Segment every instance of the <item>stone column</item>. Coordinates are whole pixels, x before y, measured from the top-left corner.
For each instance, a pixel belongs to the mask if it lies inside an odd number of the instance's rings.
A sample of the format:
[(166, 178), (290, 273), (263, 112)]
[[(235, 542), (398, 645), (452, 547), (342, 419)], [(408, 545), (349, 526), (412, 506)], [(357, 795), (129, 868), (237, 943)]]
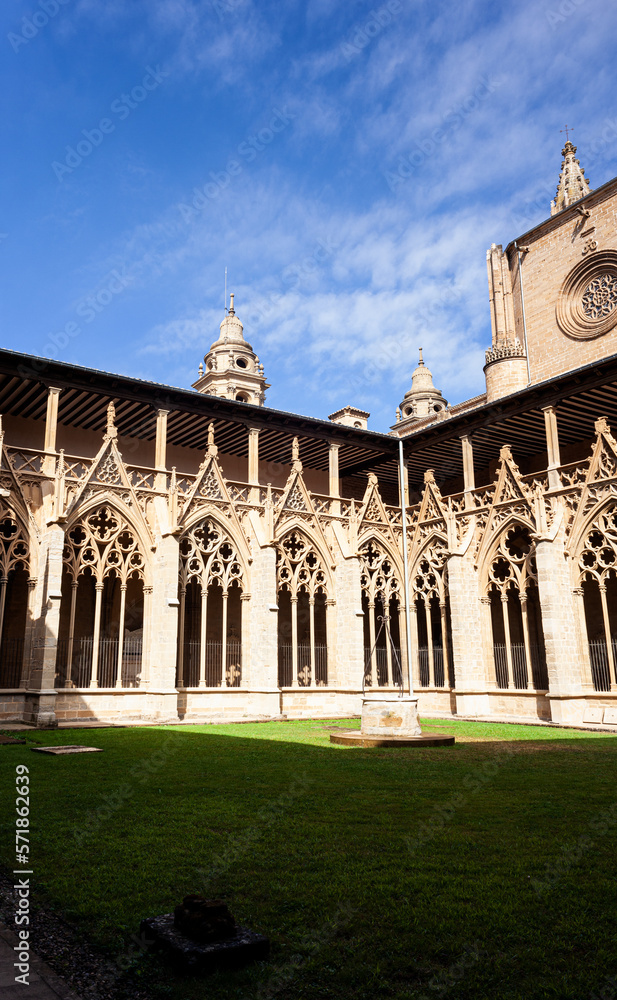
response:
[(477, 569), (473, 566), (473, 554), (469, 551), (463, 555), (453, 553), (448, 560), (449, 595), (452, 631), (452, 654), (455, 678), (455, 691), (458, 715), (485, 716), (490, 714), (487, 678), (487, 660), (482, 623), (482, 608), (479, 598)]
[(260, 428), (250, 427), (248, 441), (248, 482), (251, 486), (250, 495), (250, 499), (254, 502), (259, 502), (259, 438)]
[(141, 685), (148, 689), (148, 714), (153, 718), (174, 718), (177, 714), (176, 669), (178, 627), (179, 541), (177, 536), (169, 534), (163, 537), (157, 536), (157, 548), (152, 558), (151, 579), (151, 592), (147, 600), (145, 591), (149, 588), (144, 587), (144, 631), (146, 663), (142, 667), (142, 676), (148, 679)]
[(335, 686), (346, 691), (361, 693), (363, 688), (364, 666), (364, 632), (360, 578), (361, 574), (360, 561), (356, 556), (341, 559), (334, 572), (336, 596), (336, 604), (331, 609), (329, 620), (334, 619), (334, 628), (328, 632), (328, 654), (329, 664), (334, 661), (335, 669), (331, 673), (329, 667), (329, 687)]
[(48, 392), (45, 432), (45, 438), (44, 449), (47, 454), (56, 454), (56, 447), (57, 427), (59, 396), (61, 392), (61, 388), (49, 387)]
[(561, 463), (557, 419), (554, 406), (542, 407), (544, 413), (548, 460), (547, 469), (548, 473), (549, 489), (558, 489), (561, 485), (559, 475), (557, 471)]
[(465, 501), (465, 507), (468, 509), (474, 507), (472, 494), (475, 487), (475, 475), (472, 444), (469, 436), (465, 435), (460, 438), (462, 447), (463, 468)]
[(276, 580), (276, 548), (270, 545), (261, 547), (255, 539), (253, 545), (253, 560), (251, 568), (251, 586), (250, 597), (243, 606), (242, 632), (243, 652), (243, 685), (262, 697), (255, 698), (255, 714), (262, 714), (258, 706), (263, 704), (263, 711), (276, 715), (279, 709), (278, 694), (278, 614)]
[(158, 408), (156, 418), (155, 464), (157, 472), (156, 481), (156, 486), (158, 490), (165, 490), (167, 487), (166, 466), (167, 428), (167, 418), (170, 411)]
[(55, 464), (59, 397), (61, 389), (53, 387), (49, 387), (48, 392), (46, 417), (44, 449), (45, 455), (43, 462), (43, 470), (47, 476), (53, 476), (55, 471)]
[(584, 592), (582, 587), (578, 587), (573, 590), (573, 594), (578, 618), (578, 631), (581, 638), (580, 648), (581, 650), (581, 671), (582, 685), (583, 689), (590, 692), (594, 690), (589, 651), (589, 644), (586, 620), (584, 600)]
[(573, 593), (569, 559), (565, 551), (565, 533), (562, 525), (555, 539), (541, 538), (536, 543), (536, 559), (538, 575), (538, 586), (547, 663), (552, 721), (558, 722), (582, 723), (585, 705), (584, 694), (586, 689), (585, 665), (587, 657), (583, 644), (587, 637), (580, 634), (579, 621), (579, 610)]
[(32, 617), (32, 622), (25, 721), (42, 728), (56, 726), (55, 705), (56, 694), (55, 687), (56, 657), (59, 628), (63, 563), (64, 533), (59, 524), (50, 524), (42, 534), (39, 550), (38, 576), (32, 592), (29, 612)]
[(335, 443), (330, 443), (329, 448), (329, 493), (332, 500), (330, 506), (331, 514), (340, 514), (340, 490), (339, 467), (339, 445)]

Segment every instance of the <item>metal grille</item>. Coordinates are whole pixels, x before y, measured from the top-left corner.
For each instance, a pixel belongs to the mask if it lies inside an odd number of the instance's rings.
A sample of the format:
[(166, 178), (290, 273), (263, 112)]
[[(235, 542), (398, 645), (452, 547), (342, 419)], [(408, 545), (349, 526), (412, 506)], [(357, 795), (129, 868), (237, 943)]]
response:
[(428, 647), (420, 647), (418, 651), (419, 663), (420, 687), (430, 687), (430, 673), (429, 664)]
[(548, 675), (544, 647), (537, 644), (531, 644), (530, 649), (532, 665), (532, 677), (535, 690), (548, 690)]
[[(278, 644), (278, 682), (280, 687), (293, 687), (293, 648), (291, 644)], [(303, 687), (311, 686), (311, 646), (306, 644), (298, 644), (298, 686)], [(328, 651), (326, 645), (315, 645), (314, 649), (315, 665), (315, 686), (327, 686), (328, 680)]]
[(506, 644), (494, 644), (493, 647), (497, 687), (501, 689), (507, 689), (509, 685), (508, 680), (508, 670)]
[(278, 649), (278, 682), (280, 687), (291, 687), (293, 680), (293, 665), (292, 648), (291, 644), (279, 644)]
[[(610, 691), (611, 684), (607, 648), (605, 640), (595, 640), (589, 642), (589, 648), (591, 668), (593, 684), (596, 691)], [(617, 653), (617, 643), (613, 639), (612, 644), (614, 658)]]
[[(205, 687), (222, 687), (222, 641), (207, 641), (205, 649)], [(200, 657), (201, 645), (200, 641), (184, 642), (183, 653), (184, 687), (200, 687)], [(226, 649), (226, 681), (228, 687), (240, 687), (242, 680), (242, 645), (241, 640), (227, 640)]]
[[(57, 650), (56, 688), (87, 688), (91, 684), (94, 641), (93, 637), (74, 638), (73, 645), (72, 665), (68, 666), (69, 639), (59, 640)], [(116, 688), (118, 662), (119, 638), (102, 637), (99, 641), (97, 679), (97, 688)], [(124, 638), (122, 659), (121, 688), (138, 688), (140, 684), (143, 642), (142, 637)]]
[(439, 646), (433, 646), (433, 653), (434, 677), (434, 687), (445, 687), (444, 655), (443, 648)]
[(522, 644), (511, 644), (511, 652), (514, 686), (515, 689), (523, 690), (527, 689), (527, 663), (526, 659), (525, 646)]
[(0, 651), (0, 688), (5, 689), (18, 688), (20, 684), (24, 650), (24, 638), (7, 638), (2, 640)]
[[(514, 690), (526, 690), (528, 685), (528, 678), (527, 659), (524, 644), (515, 643), (510, 645), (512, 661)], [(548, 686), (548, 679), (544, 649), (540, 644), (530, 644), (530, 649), (533, 686), (535, 690), (546, 690)], [(493, 644), (497, 688), (504, 689), (509, 688), (508, 675), (507, 652), (505, 644)]]

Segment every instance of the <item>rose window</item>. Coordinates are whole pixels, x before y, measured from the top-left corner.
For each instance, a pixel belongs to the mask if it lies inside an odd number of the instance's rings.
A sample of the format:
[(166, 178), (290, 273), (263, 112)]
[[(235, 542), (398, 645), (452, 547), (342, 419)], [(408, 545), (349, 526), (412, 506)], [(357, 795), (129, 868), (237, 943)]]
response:
[(606, 317), (617, 307), (617, 275), (605, 273), (591, 280), (583, 295), (582, 302), (584, 313), (591, 319), (596, 320)]

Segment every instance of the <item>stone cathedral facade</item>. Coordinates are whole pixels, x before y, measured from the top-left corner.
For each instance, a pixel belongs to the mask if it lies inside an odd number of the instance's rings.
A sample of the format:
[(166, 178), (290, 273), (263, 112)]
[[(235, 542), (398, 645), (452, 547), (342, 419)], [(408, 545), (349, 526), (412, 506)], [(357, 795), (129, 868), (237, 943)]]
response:
[(280, 717), (331, 717), (358, 713), (364, 687), (414, 689), (424, 714), (617, 726), (617, 271), (617, 178), (593, 191), (568, 141), (551, 216), (507, 246), (493, 245), (487, 255), (492, 342), (486, 353), (486, 393), (451, 407), (421, 357), (389, 435), (368, 430), (368, 414), (349, 405), (322, 421), (267, 408), (267, 378), (231, 302), (192, 389), (177, 389), (6, 351), (0, 352), (1, 473), (0, 477), (0, 717), (44, 726), (81, 721), (211, 721)]

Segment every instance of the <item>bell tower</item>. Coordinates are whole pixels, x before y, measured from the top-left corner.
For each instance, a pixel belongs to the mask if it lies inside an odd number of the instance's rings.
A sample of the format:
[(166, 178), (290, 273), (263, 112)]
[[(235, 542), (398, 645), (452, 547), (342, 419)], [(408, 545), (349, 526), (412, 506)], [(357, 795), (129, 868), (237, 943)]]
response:
[(396, 412), (396, 423), (392, 429), (401, 432), (412, 426), (419, 420), (445, 412), (448, 404), (441, 391), (434, 386), (432, 372), (423, 362), (422, 348), (419, 348), (419, 362), (412, 375), (412, 386), (406, 393)]
[(199, 377), (192, 387), (200, 392), (261, 406), (265, 403), (265, 390), (270, 387), (265, 378), (263, 366), (249, 343), (244, 339), (242, 323), (236, 315), (234, 305), (234, 293), (230, 297), (230, 307), (220, 326), (220, 334), (204, 358), (204, 364), (199, 364)]

